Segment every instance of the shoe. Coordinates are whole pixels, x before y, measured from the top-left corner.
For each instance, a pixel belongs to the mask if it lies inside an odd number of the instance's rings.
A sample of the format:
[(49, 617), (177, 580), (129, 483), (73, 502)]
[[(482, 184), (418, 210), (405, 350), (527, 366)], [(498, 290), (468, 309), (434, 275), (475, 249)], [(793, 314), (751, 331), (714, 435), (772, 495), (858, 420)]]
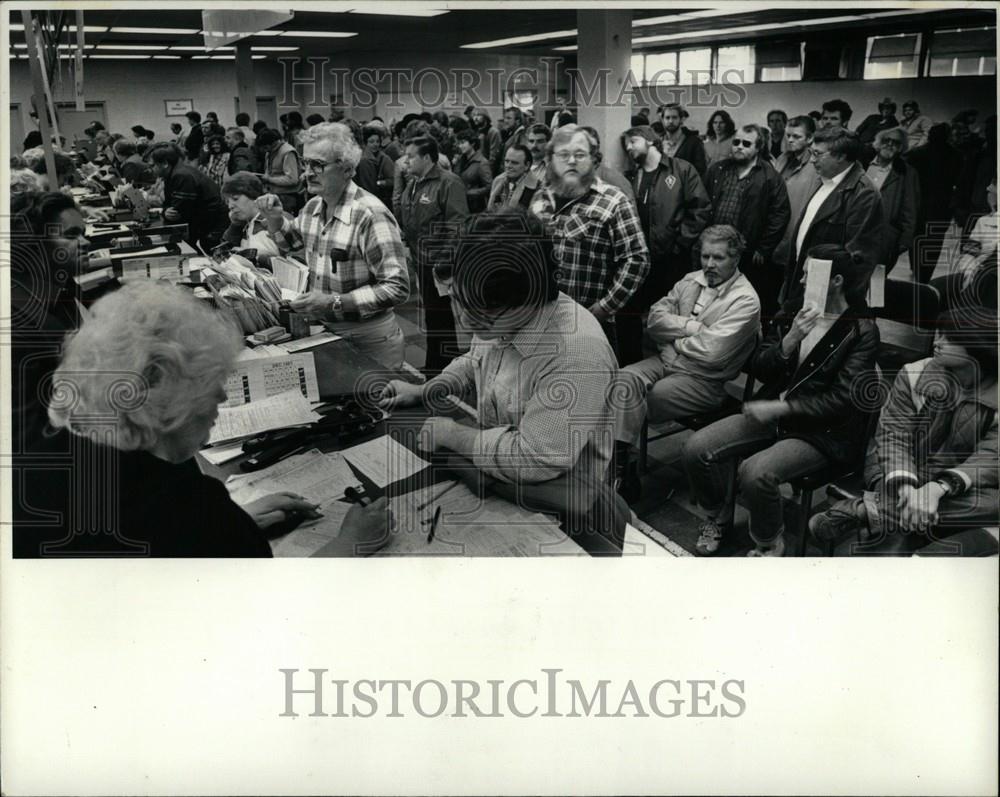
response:
[(696, 544), (696, 550), (698, 554), (705, 556), (715, 555), (719, 548), (725, 531), (725, 527), (712, 520), (705, 520), (698, 527), (699, 533), (699, 537)]
[(861, 499), (852, 499), (837, 502), (824, 512), (814, 515), (809, 522), (809, 531), (816, 540), (825, 543), (839, 543), (864, 527), (865, 509)]
[(749, 551), (747, 557), (782, 557), (785, 551), (785, 544), (783, 535), (779, 535), (771, 544), (765, 547), (758, 544), (757, 547)]

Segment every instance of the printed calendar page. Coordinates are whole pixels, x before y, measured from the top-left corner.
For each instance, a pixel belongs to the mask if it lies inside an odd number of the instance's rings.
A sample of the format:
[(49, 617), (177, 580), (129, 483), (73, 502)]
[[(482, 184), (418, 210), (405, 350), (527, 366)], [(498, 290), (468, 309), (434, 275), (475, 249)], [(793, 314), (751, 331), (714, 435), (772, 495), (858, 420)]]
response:
[(221, 406), (228, 407), (241, 405), (292, 390), (297, 390), (312, 403), (320, 401), (313, 352), (304, 352), (295, 354), (238, 361), (226, 384), (227, 399)]

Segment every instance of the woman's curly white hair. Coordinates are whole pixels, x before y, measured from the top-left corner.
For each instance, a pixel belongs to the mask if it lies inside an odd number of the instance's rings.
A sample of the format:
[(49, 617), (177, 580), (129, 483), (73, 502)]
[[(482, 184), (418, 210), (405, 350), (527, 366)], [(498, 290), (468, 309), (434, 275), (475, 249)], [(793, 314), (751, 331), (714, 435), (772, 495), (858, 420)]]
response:
[[(151, 450), (162, 440), (186, 428), (196, 418), (216, 404), (220, 382), (225, 380), (242, 345), (241, 335), (228, 319), (184, 289), (164, 283), (131, 283), (97, 301), (80, 329), (66, 340), (61, 364), (55, 373), (49, 415), (52, 424), (82, 435), (102, 434), (101, 441), (122, 450)], [(103, 439), (112, 428), (114, 440)]]

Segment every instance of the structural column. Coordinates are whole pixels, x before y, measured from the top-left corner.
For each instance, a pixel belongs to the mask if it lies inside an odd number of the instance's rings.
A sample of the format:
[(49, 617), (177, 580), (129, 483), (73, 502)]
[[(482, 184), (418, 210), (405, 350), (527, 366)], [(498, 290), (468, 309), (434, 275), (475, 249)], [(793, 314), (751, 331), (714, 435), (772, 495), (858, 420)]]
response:
[(577, 81), (574, 92), (578, 110), (577, 116), (579, 124), (593, 126), (600, 135), (604, 162), (613, 168), (621, 170), (625, 164), (625, 155), (619, 143), (620, 135), (630, 127), (631, 111), (630, 95), (626, 93), (631, 59), (632, 11), (627, 9), (609, 10), (578, 10), (577, 15), (578, 34)]
[(256, 89), (254, 80), (252, 56), (249, 40), (243, 40), (236, 43), (236, 60), (237, 92), (239, 108), (239, 112), (245, 112), (253, 119), (257, 117), (256, 102)]

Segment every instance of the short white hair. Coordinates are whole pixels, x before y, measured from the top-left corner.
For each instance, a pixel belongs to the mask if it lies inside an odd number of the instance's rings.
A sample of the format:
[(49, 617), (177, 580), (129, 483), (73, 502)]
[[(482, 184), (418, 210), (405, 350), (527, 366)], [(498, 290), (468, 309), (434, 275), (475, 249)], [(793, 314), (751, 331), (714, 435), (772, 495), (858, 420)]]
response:
[(10, 175), (10, 190), (11, 194), (22, 193), (40, 192), (46, 190), (45, 186), (40, 175), (27, 168), (13, 170)]
[[(52, 399), (48, 412), (51, 423), (83, 436), (100, 435), (99, 441), (122, 450), (152, 450), (159, 442), (187, 428), (197, 415), (203, 414), (216, 404), (219, 384), (226, 378), (241, 347), (241, 334), (226, 317), (184, 289), (165, 283), (146, 282), (127, 285), (97, 301), (79, 331), (67, 338), (61, 363), (54, 376)], [(108, 429), (113, 430), (113, 440), (105, 439)]]
[(361, 159), (362, 151), (349, 127), (341, 123), (322, 123), (313, 126), (301, 133), (301, 141), (304, 146), (311, 144), (325, 146), (332, 157), (341, 159), (344, 163), (352, 168), (356, 169)]

